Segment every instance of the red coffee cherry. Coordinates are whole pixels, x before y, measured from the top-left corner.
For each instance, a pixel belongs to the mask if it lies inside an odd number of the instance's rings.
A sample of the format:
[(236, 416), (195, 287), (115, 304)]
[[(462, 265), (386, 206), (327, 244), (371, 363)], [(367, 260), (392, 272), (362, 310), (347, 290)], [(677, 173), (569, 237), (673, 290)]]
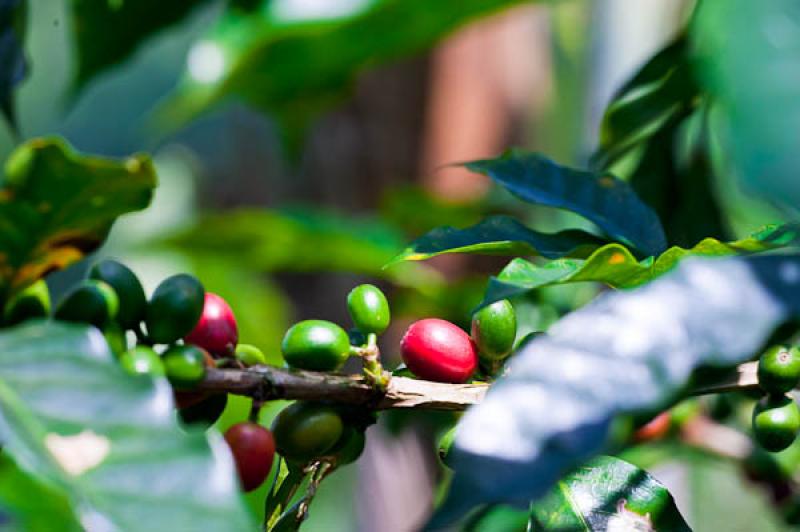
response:
[(184, 339), (188, 343), (195, 345), (204, 349), (216, 356), (227, 356), (233, 354), (238, 342), (238, 329), (234, 315), (230, 307), (222, 297), (206, 291), (202, 315), (196, 326)]
[(439, 319), (432, 318), (417, 321), (409, 327), (401, 341), (401, 352), (403, 360), (410, 371), (420, 378), (440, 382), (463, 383), (468, 380), (476, 368), (478, 360), (476, 348), (469, 335), (453, 323)]
[(270, 473), (275, 454), (275, 443), (271, 432), (260, 425), (250, 422), (241, 422), (229, 428), (225, 433), (224, 437), (230, 448), (233, 455), (239, 477), (243, 488), (246, 492), (254, 490), (262, 484)]

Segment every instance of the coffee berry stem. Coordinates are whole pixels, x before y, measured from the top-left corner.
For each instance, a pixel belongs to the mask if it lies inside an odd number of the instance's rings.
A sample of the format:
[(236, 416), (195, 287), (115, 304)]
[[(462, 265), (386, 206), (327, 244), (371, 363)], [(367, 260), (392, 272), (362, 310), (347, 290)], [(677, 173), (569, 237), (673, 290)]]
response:
[(390, 378), (390, 374), (384, 370), (380, 361), (380, 351), (377, 342), (377, 335), (374, 333), (368, 333), (366, 344), (360, 347), (355, 346), (351, 346), (351, 355), (360, 357), (363, 361), (364, 377), (367, 383), (377, 390), (382, 391), (386, 391)]

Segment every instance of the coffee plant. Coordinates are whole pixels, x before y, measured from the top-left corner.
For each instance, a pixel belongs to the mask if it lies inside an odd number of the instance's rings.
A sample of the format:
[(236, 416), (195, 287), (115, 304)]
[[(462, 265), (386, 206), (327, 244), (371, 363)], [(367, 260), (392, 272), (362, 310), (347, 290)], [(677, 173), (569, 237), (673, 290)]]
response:
[[(20, 142), (6, 160), (0, 190), (0, 525), (11, 530), (199, 530), (284, 532), (302, 529), (323, 481), (359, 459), (370, 439), (370, 428), (391, 410), (456, 412), (435, 446), (443, 470), (441, 494), (424, 530), (690, 530), (667, 488), (645, 470), (647, 451), (663, 444), (725, 458), (766, 491), (788, 526), (800, 523), (797, 387), (800, 382), (800, 241), (797, 131), (800, 108), (793, 73), (800, 70), (800, 13), (791, 1), (700, 0), (677, 35), (621, 86), (604, 112), (597, 146), (584, 169), (565, 166), (541, 154), (513, 148), (496, 157), (460, 164), (487, 177), (521, 204), (470, 224), (438, 226), (406, 244), (383, 246), (368, 223), (350, 232), (319, 214), (310, 220), (266, 211), (211, 214), (160, 242), (205, 257), (234, 256), (259, 273), (283, 269), (352, 271), (409, 289), (425, 277), (414, 265), (440, 255), (456, 253), (511, 257), (505, 267), (487, 280), (480, 305), (457, 316), (429, 315), (409, 324), (394, 346), (389, 333), (397, 303), (374, 284), (355, 284), (340, 306), (351, 318), (343, 324), (305, 315), (284, 332), (279, 355), (241, 338), (237, 303), (205, 288), (203, 275), (173, 270), (149, 294), (131, 264), (97, 255), (118, 217), (149, 207), (157, 185), (156, 168), (144, 153), (118, 159), (83, 154), (57, 136), (23, 140), (13, 95), (38, 59), (24, 52), (26, 0), (0, 0), (0, 109)], [(283, 21), (269, 1), (64, 0), (77, 56), (72, 92), (132, 57), (151, 37), (214, 4), (216, 18), (202, 41), (206, 62), (222, 56), (225, 68), (189, 71), (153, 115), (165, 131), (173, 131), (232, 98), (272, 116), (291, 152), (310, 120), (342, 98), (362, 70), (428, 48), (465, 22), (523, 2), (511, 0), (377, 0), (346, 16), (320, 21)], [(780, 221), (733, 240), (714, 187), (721, 175), (733, 176), (766, 203), (780, 207)], [(578, 310), (562, 311), (551, 326), (525, 327), (524, 309), (551, 287), (589, 282), (606, 287)], [(541, 207), (570, 211), (579, 222), (556, 233), (537, 230), (524, 215)], [(251, 409), (222, 432), (217, 424), (233, 395), (252, 398)], [(86, 275), (57, 290), (57, 272), (83, 261)], [(257, 524), (242, 494), (263, 489), (263, 519)], [(261, 414), (286, 400), (270, 425)], [(308, 50), (325, 50), (316, 63), (308, 62)]]

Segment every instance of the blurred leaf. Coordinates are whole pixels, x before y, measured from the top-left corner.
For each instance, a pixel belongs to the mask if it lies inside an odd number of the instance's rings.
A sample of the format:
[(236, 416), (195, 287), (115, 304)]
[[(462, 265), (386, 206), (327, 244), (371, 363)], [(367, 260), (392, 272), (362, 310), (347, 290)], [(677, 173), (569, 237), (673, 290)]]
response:
[(800, 224), (770, 225), (743, 239), (726, 243), (710, 238), (705, 239), (690, 249), (672, 247), (657, 258), (652, 257), (639, 261), (621, 244), (609, 244), (597, 250), (587, 260), (566, 259), (554, 260), (540, 266), (519, 258), (512, 260), (497, 277), (491, 277), (482, 305), (528, 292), (546, 286), (592, 281), (604, 283), (615, 288), (631, 288), (648, 282), (672, 269), (678, 262), (689, 256), (699, 256), (714, 257), (761, 252), (784, 247), (795, 247), (800, 245)]
[(492, 386), (483, 402), (467, 411), (458, 426), (452, 455), (455, 474), (448, 498), (431, 525), (441, 526), (457, 519), (476, 504), (507, 503), (522, 507), (546, 494), (564, 475), (606, 449), (614, 415), (656, 410), (678, 399), (694, 369), (700, 366), (729, 367), (752, 357), (774, 329), (787, 317), (800, 314), (800, 255), (718, 259), (695, 258), (682, 262), (676, 270), (636, 290), (606, 293), (553, 325), (547, 334), (532, 339), (510, 360), (509, 371)]
[(150, 159), (140, 154), (121, 161), (81, 155), (61, 140), (51, 138), (31, 140), (15, 150), (9, 157), (0, 189), (0, 291), (17, 290), (53, 271), (66, 267), (99, 247), (106, 237), (114, 221), (123, 214), (148, 207), (157, 180)]
[(230, 454), (218, 434), (179, 430), (175, 420), (171, 386), (164, 379), (136, 378), (127, 375), (113, 358), (101, 334), (96, 329), (56, 323), (41, 322), (0, 332), (0, 437), (4, 450), (22, 469), (49, 483), (69, 500), (72, 510), (85, 529), (148, 531), (159, 530), (253, 530), (253, 525), (242, 503)]
[(0, 0), (0, 109), (15, 132), (17, 128), (16, 117), (13, 100), (13, 91), (22, 81), (28, 73), (28, 67), (23, 48), (27, 14), (27, 3), (23, 0)]
[(673, 117), (692, 107), (699, 92), (691, 72), (687, 56), (687, 40), (681, 36), (652, 57), (615, 95), (606, 110), (600, 126), (599, 146), (592, 158), (594, 166), (607, 170), (622, 156), (635, 145), (649, 139), (656, 133)]
[(398, 231), (374, 218), (350, 218), (330, 212), (305, 209), (284, 210), (280, 211), (241, 209), (234, 211), (206, 215), (193, 227), (168, 239), (166, 243), (184, 251), (197, 254), (211, 254), (233, 259), (250, 270), (262, 272), (286, 271), (295, 272), (320, 271), (339, 271), (389, 278), (398, 283), (414, 285), (418, 283), (436, 281), (419, 268), (394, 269), (390, 272), (381, 268), (404, 246), (404, 238)]
[(701, 2), (691, 34), (693, 44), (701, 57), (696, 66), (699, 77), (718, 105), (723, 117), (723, 149), (747, 187), (779, 205), (796, 211), (800, 201), (800, 188), (797, 184), (797, 170), (800, 166), (800, 152), (795, 131), (800, 130), (800, 101), (797, 97), (797, 80), (800, 75), (800, 10), (795, 0), (775, 0), (768, 2), (754, 2), (747, 0)]
[(520, 510), (502, 505), (495, 505), (483, 509), (469, 519), (462, 528), (463, 532), (528, 532), (529, 510)]
[(537, 525), (534, 530), (563, 532), (570, 531), (653, 530), (678, 532), (691, 530), (680, 515), (672, 497), (664, 486), (645, 471), (614, 457), (604, 456), (595, 459), (566, 476), (540, 500), (532, 505), (532, 517)]
[(70, 0), (72, 31), (77, 53), (77, 65), (74, 82), (74, 89), (80, 89), (94, 77), (113, 66), (126, 60), (148, 39), (162, 30), (178, 23), (196, 8), (210, 2), (207, 0), (86, 0)]
[(408, 234), (417, 235), (428, 231), (440, 225), (464, 226), (473, 224), (478, 222), (486, 208), (483, 201), (479, 200), (471, 203), (453, 203), (434, 196), (419, 185), (389, 188), (382, 196), (379, 207), (379, 211), (381, 218), (404, 230)]
[[(265, 1), (261, 9), (244, 12), (229, 8), (211, 33), (191, 52), (188, 72), (174, 97), (159, 109), (163, 120), (172, 125), (184, 123), (233, 95), (271, 114), (286, 126), (301, 128), (313, 117), (342, 99), (361, 71), (423, 51), (456, 28), (476, 18), (508, 6), (523, 3), (519, 0), (442, 0), (432, 3), (426, 0), (375, 0), (356, 4), (360, 9), (333, 19), (321, 20), (282, 20)], [(203, 68), (193, 68), (191, 53), (196, 58)]]
[(530, 229), (513, 218), (506, 216), (491, 216), (473, 226), (461, 230), (450, 226), (439, 227), (414, 241), (399, 255), (393, 259), (387, 266), (404, 261), (419, 261), (447, 253), (468, 253), (490, 255), (539, 255), (552, 259), (568, 256), (573, 257), (585, 257), (607, 241), (580, 230), (568, 230), (553, 234), (543, 233)]
[(510, 150), (499, 158), (469, 162), (464, 165), (470, 170), (487, 175), (521, 199), (528, 202), (566, 209), (581, 215), (594, 223), (611, 237), (632, 245), (647, 256), (659, 254), (667, 248), (663, 229), (658, 218), (651, 208), (641, 201), (629, 185), (610, 175), (597, 174), (561, 166), (540, 155), (519, 150)]
[[(78, 532), (83, 530), (75, 518), (65, 496), (19, 469), (4, 453), (0, 458), (0, 508), (9, 514), (1, 516), (8, 521), (14, 531), (21, 532), (51, 532), (56, 525), (59, 530), (65, 532)], [(7, 530), (4, 526), (5, 522), (0, 522), (0, 530)]]
[(711, 162), (710, 141), (705, 108), (687, 118), (684, 113), (676, 115), (644, 145), (644, 150), (638, 163), (626, 177), (641, 198), (654, 208), (664, 225), (669, 241), (675, 245), (690, 246), (705, 237), (724, 238), (730, 235), (724, 224), (721, 207), (713, 189), (714, 174)]

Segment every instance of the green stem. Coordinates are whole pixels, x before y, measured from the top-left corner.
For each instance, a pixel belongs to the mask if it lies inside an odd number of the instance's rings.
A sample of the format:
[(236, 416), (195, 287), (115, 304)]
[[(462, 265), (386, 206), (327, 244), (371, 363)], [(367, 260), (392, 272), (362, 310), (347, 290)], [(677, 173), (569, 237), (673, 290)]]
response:
[(275, 523), (279, 518), (289, 503), (306, 476), (305, 470), (291, 466), (286, 465), (288, 472), (284, 478), (278, 478), (281, 472), (280, 465), (274, 483), (265, 501), (264, 530), (266, 532), (272, 529)]
[(370, 383), (379, 390), (386, 390), (389, 381), (389, 377), (388, 373), (384, 371), (380, 361), (380, 352), (377, 343), (377, 335), (371, 332), (367, 337), (367, 345), (362, 351), (362, 355), (365, 376)]

